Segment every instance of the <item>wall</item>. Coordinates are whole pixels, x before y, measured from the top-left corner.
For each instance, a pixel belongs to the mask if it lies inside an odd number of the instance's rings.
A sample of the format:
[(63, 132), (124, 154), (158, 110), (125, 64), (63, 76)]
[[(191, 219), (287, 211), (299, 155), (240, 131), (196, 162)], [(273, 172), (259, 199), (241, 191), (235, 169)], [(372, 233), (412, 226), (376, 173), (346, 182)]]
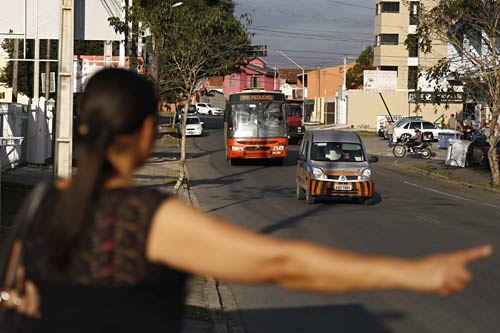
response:
[[(382, 115), (388, 115), (387, 111), (381, 98), (378, 93), (367, 93), (361, 90), (349, 90), (347, 98), (347, 125), (350, 126), (375, 129), (377, 125), (377, 116)], [(382, 94), (392, 115), (411, 116), (420, 116), (424, 119), (433, 122), (444, 114), (446, 122), (451, 113), (457, 114), (462, 111), (463, 106), (460, 104), (451, 104), (448, 109), (443, 105), (439, 106), (427, 105), (420, 105), (420, 111), (416, 112), (416, 105), (408, 103), (408, 92), (400, 92), (393, 94)]]
[[(307, 99), (315, 99), (319, 97), (334, 97), (338, 89), (343, 85), (344, 73), (344, 66), (338, 66), (334, 67), (330, 67), (317, 70), (309, 71), (307, 73), (308, 81), (307, 92), (308, 90)], [(347, 70), (355, 65), (354, 64), (347, 64)]]

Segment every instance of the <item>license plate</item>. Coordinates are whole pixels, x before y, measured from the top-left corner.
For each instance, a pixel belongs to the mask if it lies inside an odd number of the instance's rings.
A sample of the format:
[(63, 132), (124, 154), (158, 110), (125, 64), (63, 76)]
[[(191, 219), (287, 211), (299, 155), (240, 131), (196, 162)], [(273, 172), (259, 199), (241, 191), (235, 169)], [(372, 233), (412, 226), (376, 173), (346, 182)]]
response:
[(343, 191), (347, 191), (352, 190), (352, 185), (348, 184), (338, 184), (334, 186), (335, 191), (336, 190)]

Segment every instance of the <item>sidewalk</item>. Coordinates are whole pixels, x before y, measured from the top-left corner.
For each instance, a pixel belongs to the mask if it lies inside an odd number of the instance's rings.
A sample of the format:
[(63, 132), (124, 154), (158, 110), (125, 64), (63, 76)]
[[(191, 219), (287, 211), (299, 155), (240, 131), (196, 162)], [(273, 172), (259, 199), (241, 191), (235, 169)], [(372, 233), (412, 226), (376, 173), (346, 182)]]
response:
[[(188, 293), (186, 301), (186, 312), (184, 318), (184, 326), (183, 333), (227, 333), (226, 323), (221, 318), (221, 307), (215, 281), (204, 277), (192, 277), (188, 284)], [(172, 193), (178, 173), (179, 148), (175, 145), (174, 141), (165, 136), (157, 140), (151, 157), (144, 166), (137, 171), (135, 178), (137, 186), (151, 188), (168, 193)], [(52, 167), (35, 167), (25, 166), (5, 172), (2, 176), (2, 186), (5, 191), (3, 200), (4, 204), (8, 198), (9, 190), (13, 188), (20, 189), (17, 201), (29, 193), (29, 189), (42, 180), (52, 177)], [(13, 223), (15, 209), (7, 209), (8, 213), (2, 211), (3, 218), (2, 222), (4, 226)], [(189, 191), (182, 189), (179, 194), (180, 198), (189, 204), (193, 204), (190, 199)], [(0, 232), (0, 241), (6, 237), (7, 233)]]

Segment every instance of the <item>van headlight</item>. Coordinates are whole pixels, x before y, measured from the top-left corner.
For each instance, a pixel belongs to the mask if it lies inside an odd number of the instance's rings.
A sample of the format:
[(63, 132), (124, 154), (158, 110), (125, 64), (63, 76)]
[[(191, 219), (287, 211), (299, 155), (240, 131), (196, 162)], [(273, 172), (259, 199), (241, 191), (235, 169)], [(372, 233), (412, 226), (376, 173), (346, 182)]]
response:
[(286, 148), (282, 145), (278, 146), (274, 146), (273, 149), (275, 151), (282, 151)]
[(365, 178), (366, 178), (368, 179), (372, 177), (372, 170), (370, 169), (364, 169), (362, 173), (362, 177)]
[(312, 171), (313, 175), (315, 179), (327, 179), (326, 175), (324, 174), (322, 169), (318, 168), (313, 168)]
[(244, 148), (243, 150), (243, 147), (233, 146), (231, 148), (232, 151), (241, 152), (243, 152)]

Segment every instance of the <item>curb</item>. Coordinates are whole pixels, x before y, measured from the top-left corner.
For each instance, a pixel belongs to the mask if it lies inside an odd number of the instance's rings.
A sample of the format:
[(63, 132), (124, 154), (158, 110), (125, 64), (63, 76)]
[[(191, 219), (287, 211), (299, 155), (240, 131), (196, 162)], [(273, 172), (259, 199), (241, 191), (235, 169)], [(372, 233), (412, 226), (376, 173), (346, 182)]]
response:
[[(215, 333), (229, 333), (229, 327), (232, 327), (231, 332), (243, 333), (245, 330), (234, 330), (234, 327), (245, 327), (241, 324), (241, 321), (238, 314), (236, 319), (226, 317), (226, 313), (223, 312), (225, 308), (229, 309), (234, 312), (239, 314), (237, 307), (235, 305), (234, 299), (229, 290), (226, 291), (227, 288), (219, 285), (219, 282), (207, 276), (207, 281), (203, 287), (203, 292), (207, 300), (209, 313), (212, 319), (213, 327)], [(186, 184), (180, 189), (187, 194), (184, 195), (191, 207), (198, 208), (199, 206), (199, 201), (191, 188), (189, 180), (190, 178), (186, 159), (185, 168)], [(227, 308), (226, 304), (231, 304), (231, 306)], [(222, 288), (224, 291), (220, 292)]]
[[(398, 163), (398, 161), (394, 161), (391, 163), (386, 164), (386, 166), (394, 167), (400, 169), (410, 169), (414, 172), (424, 175), (439, 179), (444, 180), (451, 183), (465, 187), (491, 192), (496, 194), (500, 194), (500, 190), (479, 185), (468, 183), (469, 182), (449, 178), (438, 173), (434, 172), (430, 170), (424, 170), (413, 165), (409, 165), (401, 163)], [(383, 154), (378, 156), (384, 156)]]

